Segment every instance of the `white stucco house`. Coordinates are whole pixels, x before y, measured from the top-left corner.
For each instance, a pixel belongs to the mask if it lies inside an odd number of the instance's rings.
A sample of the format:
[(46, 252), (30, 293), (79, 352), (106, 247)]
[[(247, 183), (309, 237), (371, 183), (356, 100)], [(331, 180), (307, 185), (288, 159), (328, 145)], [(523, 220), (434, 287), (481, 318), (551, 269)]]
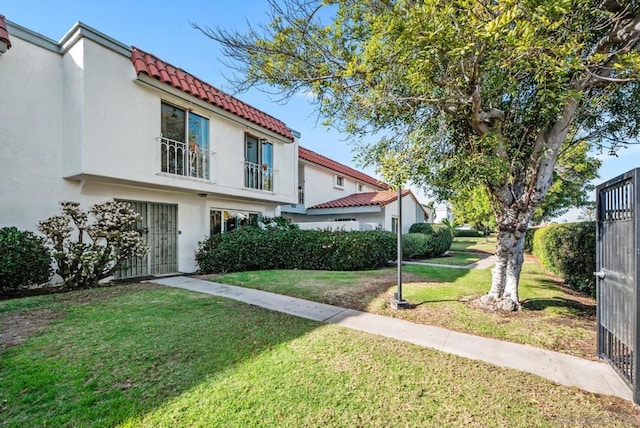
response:
[(434, 222), (437, 223), (442, 223), (446, 219), (453, 222), (454, 216), (453, 212), (450, 206), (446, 203), (442, 203), (437, 205), (435, 209), (435, 213)]
[(112, 200), (130, 201), (143, 217), (139, 225), (150, 248), (149, 256), (120, 276), (140, 276), (193, 271), (197, 269), (194, 257), (198, 242), (208, 235), (231, 230), (258, 214), (274, 216), (278, 206), (298, 203), (298, 135), (279, 120), (219, 90), (184, 71), (141, 49), (123, 44), (82, 23), (76, 23), (60, 41), (55, 41), (0, 17), (0, 144), (3, 167), (0, 171), (0, 225), (36, 230), (37, 222), (59, 212), (59, 201), (77, 201), (87, 208), (90, 204)]
[[(359, 171), (303, 147), (298, 147), (298, 204), (280, 206), (281, 214), (304, 229), (330, 229), (363, 230), (378, 229), (396, 232), (398, 223), (398, 191), (391, 190), (387, 184)], [(402, 194), (402, 233), (407, 233), (412, 223), (425, 222), (429, 216), (410, 189), (405, 189)]]

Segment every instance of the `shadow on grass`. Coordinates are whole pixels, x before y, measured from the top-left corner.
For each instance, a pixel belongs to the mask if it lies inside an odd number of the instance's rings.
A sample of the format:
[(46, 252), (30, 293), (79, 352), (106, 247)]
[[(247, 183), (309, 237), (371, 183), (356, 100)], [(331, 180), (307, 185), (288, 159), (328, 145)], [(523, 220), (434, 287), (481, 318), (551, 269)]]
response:
[(553, 298), (540, 298), (528, 299), (521, 301), (521, 305), (525, 309), (533, 311), (541, 311), (551, 307), (570, 309), (578, 316), (592, 317), (596, 315), (596, 305), (586, 305), (578, 301), (561, 297), (555, 297)]
[(442, 299), (438, 300), (427, 300), (417, 303), (413, 303), (413, 306), (418, 307), (418, 306), (422, 306), (428, 304), (447, 302), (461, 302), (457, 299)]
[[(2, 419), (9, 426), (114, 426), (158, 408), (168, 401), (195, 387), (205, 379), (220, 376), (233, 367), (316, 329), (318, 323), (213, 296), (156, 286), (136, 284), (122, 287), (122, 292), (117, 295), (98, 289), (76, 294), (56, 295), (52, 306), (61, 314), (59, 320), (20, 345), (4, 350), (0, 355), (0, 376), (3, 386), (0, 392)], [(97, 297), (87, 302), (85, 294)]]

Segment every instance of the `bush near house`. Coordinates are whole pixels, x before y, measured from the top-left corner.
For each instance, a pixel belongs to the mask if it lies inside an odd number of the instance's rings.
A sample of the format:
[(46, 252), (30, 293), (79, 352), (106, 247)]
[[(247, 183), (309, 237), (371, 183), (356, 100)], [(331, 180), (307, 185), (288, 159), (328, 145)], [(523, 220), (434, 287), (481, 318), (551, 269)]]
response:
[(0, 229), (0, 294), (5, 295), (24, 289), (47, 283), (52, 276), (51, 257), (49, 250), (44, 246), (44, 239), (35, 235), (29, 231), (22, 231), (14, 227), (5, 227)]
[(212, 236), (199, 244), (199, 249), (195, 255), (201, 273), (217, 273), (275, 269), (344, 270), (362, 270), (373, 269), (385, 266), (396, 257), (396, 235), (390, 232), (378, 231), (324, 231), (289, 229), (264, 230), (256, 227), (244, 227), (225, 234)]
[(527, 236), (525, 243), (525, 248), (536, 256), (546, 268), (563, 278), (567, 286), (576, 291), (595, 298), (595, 278), (593, 274), (596, 267), (596, 227), (595, 222), (580, 222), (565, 224), (554, 224), (536, 229), (531, 229)]
[(39, 222), (38, 229), (45, 235), (47, 243), (51, 246), (53, 257), (57, 265), (56, 272), (62, 279), (66, 288), (71, 289), (94, 287), (99, 281), (113, 275), (119, 267), (131, 257), (144, 257), (147, 252), (147, 248), (139, 231), (133, 229), (139, 216), (131, 207), (129, 203), (113, 201), (95, 204), (86, 212), (80, 209), (80, 203), (66, 201), (60, 203), (62, 213)]
[(413, 233), (429, 234), (433, 233), (433, 225), (430, 223), (415, 223), (410, 226), (409, 231), (410, 234)]
[(407, 260), (420, 257), (426, 257), (428, 235), (421, 233), (409, 233), (402, 236), (402, 245), (403, 259)]
[(403, 235), (403, 258), (406, 259), (424, 257), (435, 257), (445, 254), (450, 248), (453, 241), (453, 236), (450, 229), (444, 225), (421, 223), (415, 223), (410, 228), (408, 234)]

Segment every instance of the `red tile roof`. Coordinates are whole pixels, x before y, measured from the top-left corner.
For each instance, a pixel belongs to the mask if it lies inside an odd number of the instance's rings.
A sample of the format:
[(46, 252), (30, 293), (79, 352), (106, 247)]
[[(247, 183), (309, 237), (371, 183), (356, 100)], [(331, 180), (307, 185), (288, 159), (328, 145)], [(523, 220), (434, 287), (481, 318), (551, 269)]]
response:
[[(386, 191), (358, 193), (338, 199), (313, 206), (308, 209), (336, 208), (358, 207), (365, 206), (372, 206), (376, 205), (383, 207), (397, 200), (397, 191), (388, 190)], [(404, 197), (412, 193), (408, 188), (402, 192), (402, 196)]]
[(7, 49), (11, 48), (11, 44), (9, 38), (9, 34), (7, 28), (6, 29), (5, 17), (4, 15), (0, 15), (0, 41), (4, 42), (7, 46)]
[(170, 85), (220, 108), (287, 138), (293, 141), (293, 136), (290, 130), (283, 122), (225, 93), (188, 73), (165, 62), (152, 55), (133, 46), (131, 58), (137, 75), (143, 73), (162, 82)]
[(338, 173), (355, 179), (361, 182), (366, 183), (385, 190), (390, 189), (387, 184), (361, 172), (312, 151), (302, 147), (299, 147), (298, 152), (299, 158), (304, 160), (330, 169)]

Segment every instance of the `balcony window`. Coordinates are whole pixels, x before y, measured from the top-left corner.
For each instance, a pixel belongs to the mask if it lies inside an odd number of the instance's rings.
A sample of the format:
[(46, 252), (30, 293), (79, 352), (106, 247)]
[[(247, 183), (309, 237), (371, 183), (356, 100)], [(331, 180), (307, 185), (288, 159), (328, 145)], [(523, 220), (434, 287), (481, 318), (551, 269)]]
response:
[(192, 112), (188, 112), (184, 109), (162, 102), (161, 107), (161, 171), (166, 173), (203, 179), (209, 179), (209, 124), (207, 119)]
[(260, 139), (250, 134), (245, 134), (245, 160), (244, 165), (245, 187), (249, 188), (269, 191), (273, 191), (273, 144), (263, 139)]

